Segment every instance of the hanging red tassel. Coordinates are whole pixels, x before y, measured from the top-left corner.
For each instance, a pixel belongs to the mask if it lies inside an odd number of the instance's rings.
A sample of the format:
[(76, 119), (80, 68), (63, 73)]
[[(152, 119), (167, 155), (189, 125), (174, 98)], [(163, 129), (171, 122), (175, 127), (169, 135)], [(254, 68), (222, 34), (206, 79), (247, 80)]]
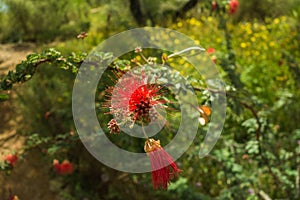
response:
[(171, 179), (178, 175), (181, 171), (177, 166), (174, 160), (160, 145), (160, 140), (148, 139), (145, 143), (144, 149), (146, 153), (147, 153), (150, 159), (152, 171), (152, 180), (153, 188), (156, 189), (162, 189), (166, 190), (167, 189)]

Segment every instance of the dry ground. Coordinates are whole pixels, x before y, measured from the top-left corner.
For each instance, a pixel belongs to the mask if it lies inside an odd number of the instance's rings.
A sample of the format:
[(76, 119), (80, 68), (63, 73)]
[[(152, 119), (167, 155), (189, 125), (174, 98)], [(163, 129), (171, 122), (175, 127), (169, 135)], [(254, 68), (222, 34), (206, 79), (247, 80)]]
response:
[[(38, 152), (30, 152), (30, 153), (19, 159), (15, 167), (10, 175), (0, 172), (0, 200), (6, 200), (11, 192), (12, 193), (18, 196), (20, 200), (53, 200), (57, 199), (54, 194), (50, 191), (49, 178), (49, 167), (42, 166), (42, 164), (35, 158), (39, 157)], [(10, 100), (0, 104), (0, 160), (3, 160), (4, 155), (13, 151), (20, 152), (22, 151), (22, 147), (25, 141), (25, 137), (17, 133), (19, 123), (22, 123), (22, 117), (16, 115), (16, 109), (18, 109), (16, 103), (16, 96), (13, 90), (22, 89), (20, 86), (13, 89), (9, 94)], [(6, 73), (10, 70), (13, 70), (18, 63), (25, 59), (27, 55), (37, 48), (32, 44), (6, 44), (4, 45), (0, 44), (0, 76)]]

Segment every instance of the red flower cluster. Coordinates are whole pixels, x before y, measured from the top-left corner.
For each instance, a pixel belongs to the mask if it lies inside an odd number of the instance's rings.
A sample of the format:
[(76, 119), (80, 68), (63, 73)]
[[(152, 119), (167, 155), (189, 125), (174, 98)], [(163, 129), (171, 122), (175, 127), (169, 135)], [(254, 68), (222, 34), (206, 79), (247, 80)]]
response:
[(52, 113), (49, 111), (48, 111), (44, 114), (44, 117), (47, 121)]
[(60, 164), (58, 160), (54, 159), (56, 160), (53, 160), (53, 165), (56, 172), (61, 175), (72, 174), (74, 170), (73, 164), (71, 163), (67, 160), (65, 160)]
[(211, 54), (215, 52), (215, 49), (211, 47), (210, 46), (207, 50), (208, 53)]
[(164, 189), (166, 190), (171, 179), (178, 175), (181, 171), (177, 166), (173, 158), (162, 148), (160, 144), (160, 140), (148, 139), (145, 143), (144, 149), (145, 151), (148, 155), (150, 159), (152, 170), (152, 180), (153, 188), (156, 189)]
[[(145, 122), (149, 122), (151, 117), (150, 115), (150, 111), (152, 107), (158, 104), (165, 103), (161, 100), (159, 100), (160, 96), (159, 92), (160, 90), (160, 86), (156, 84), (151, 84), (146, 82), (144, 76), (138, 77), (137, 75), (129, 74), (125, 74), (119, 78), (119, 82), (117, 83), (115, 87), (108, 89), (109, 95), (111, 96), (109, 108), (110, 108), (110, 114), (121, 117), (121, 120), (134, 122), (140, 120)], [(113, 121), (108, 122), (108, 128), (113, 132), (119, 133), (119, 129), (115, 126), (117, 121), (113, 119)]]
[(4, 160), (6, 160), (4, 161), (12, 166), (12, 167), (15, 166), (16, 162), (17, 162), (18, 158), (17, 154), (9, 154), (7, 155), (6, 155)]
[(213, 11), (217, 10), (218, 6), (217, 2), (213, 1), (212, 4), (212, 9)]
[[(215, 53), (215, 49), (211, 47), (210, 46), (207, 50), (208, 55), (209, 54), (213, 54)], [(216, 64), (217, 60), (217, 57), (214, 55), (212, 55), (211, 58), (211, 60), (214, 61), (212, 62)]]
[(152, 107), (157, 104), (161, 102), (154, 99), (158, 96), (158, 94), (159, 88), (155, 85), (146, 84), (139, 87), (133, 92), (130, 98), (129, 103), (129, 111), (134, 113), (134, 118), (132, 119), (137, 120), (141, 117), (146, 117), (146, 119), (149, 115), (149, 112)]
[(234, 14), (237, 10), (239, 6), (239, 4), (238, 0), (231, 0), (229, 3), (229, 8), (230, 6), (229, 12), (230, 14)]

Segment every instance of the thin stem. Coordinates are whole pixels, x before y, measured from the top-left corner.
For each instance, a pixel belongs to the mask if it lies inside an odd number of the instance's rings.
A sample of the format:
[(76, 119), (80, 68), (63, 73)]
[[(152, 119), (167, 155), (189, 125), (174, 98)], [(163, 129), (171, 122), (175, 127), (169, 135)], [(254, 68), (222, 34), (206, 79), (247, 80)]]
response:
[(148, 60), (146, 58), (142, 52), (139, 53), (143, 60), (148, 64), (150, 64)]

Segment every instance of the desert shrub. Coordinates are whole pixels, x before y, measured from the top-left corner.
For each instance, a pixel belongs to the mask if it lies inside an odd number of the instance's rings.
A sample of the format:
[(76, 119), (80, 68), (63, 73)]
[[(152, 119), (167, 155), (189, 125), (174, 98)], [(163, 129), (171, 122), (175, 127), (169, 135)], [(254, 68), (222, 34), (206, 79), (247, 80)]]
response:
[(88, 5), (83, 3), (66, 0), (60, 1), (34, 1), (12, 0), (7, 1), (3, 1), (1, 5), (5, 5), (5, 10), (0, 13), (5, 19), (0, 26), (2, 31), (0, 35), (0, 42), (17, 42), (26, 41), (39, 42), (52, 41), (56, 38), (64, 39), (75, 36), (82, 31), (87, 31), (89, 27), (89, 18)]

